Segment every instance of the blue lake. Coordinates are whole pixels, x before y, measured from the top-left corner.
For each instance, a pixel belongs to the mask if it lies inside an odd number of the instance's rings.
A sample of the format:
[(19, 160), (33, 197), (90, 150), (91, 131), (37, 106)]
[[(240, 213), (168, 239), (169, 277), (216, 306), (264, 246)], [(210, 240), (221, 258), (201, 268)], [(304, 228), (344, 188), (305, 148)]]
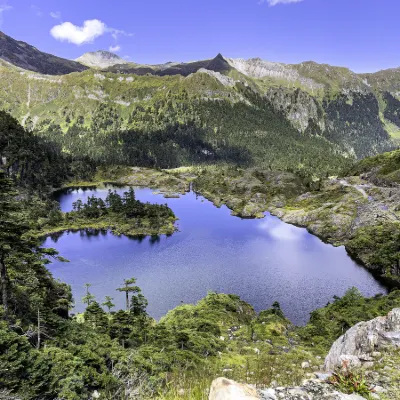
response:
[[(168, 204), (179, 219), (177, 223), (179, 231), (169, 237), (149, 238), (138, 240), (115, 236), (109, 233), (90, 235), (83, 232), (64, 233), (57, 239), (47, 238), (44, 246), (56, 248), (70, 263), (55, 262), (48, 267), (55, 277), (71, 285), (76, 303), (75, 312), (84, 310), (81, 300), (85, 290), (84, 283), (92, 284), (91, 291), (99, 302), (104, 301), (104, 296), (111, 295), (118, 309), (124, 307), (124, 295), (116, 291), (125, 278), (135, 277), (149, 302), (148, 313), (158, 319), (180, 303), (194, 303), (211, 291), (236, 294), (249, 303), (258, 311), (269, 308), (274, 301), (279, 301), (286, 315), (293, 323), (300, 324), (306, 323), (312, 310), (326, 305), (335, 295), (342, 296), (349, 287), (356, 286), (364, 295), (371, 296), (388, 291), (369, 272), (351, 259), (343, 247), (334, 247), (323, 242), (303, 229), (285, 223), (267, 213), (265, 218), (260, 220), (242, 219), (230, 215), (230, 210), (225, 207), (217, 208), (210, 202), (192, 192), (177, 199), (166, 199), (145, 188), (135, 188), (137, 200)], [(71, 210), (73, 202), (93, 194), (105, 198), (108, 189), (72, 190), (58, 194), (58, 198), (63, 212)], [(127, 189), (116, 189), (122, 193)]]

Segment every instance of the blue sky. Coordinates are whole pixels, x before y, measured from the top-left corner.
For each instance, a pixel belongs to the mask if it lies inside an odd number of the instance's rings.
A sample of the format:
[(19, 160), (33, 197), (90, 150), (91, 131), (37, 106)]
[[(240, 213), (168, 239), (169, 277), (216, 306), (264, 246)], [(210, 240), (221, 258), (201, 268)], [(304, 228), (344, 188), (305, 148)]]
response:
[(44, 51), (63, 57), (73, 59), (88, 51), (113, 48), (122, 56), (139, 63), (160, 63), (168, 61), (186, 61), (215, 57), (219, 52), (228, 57), (259, 57), (266, 60), (293, 63), (310, 60), (335, 65), (346, 66), (357, 72), (367, 72), (400, 66), (400, 0), (202, 0), (198, 1), (184, 0), (116, 0), (112, 1), (102, 0), (0, 0), (0, 30), (17, 39), (25, 41)]

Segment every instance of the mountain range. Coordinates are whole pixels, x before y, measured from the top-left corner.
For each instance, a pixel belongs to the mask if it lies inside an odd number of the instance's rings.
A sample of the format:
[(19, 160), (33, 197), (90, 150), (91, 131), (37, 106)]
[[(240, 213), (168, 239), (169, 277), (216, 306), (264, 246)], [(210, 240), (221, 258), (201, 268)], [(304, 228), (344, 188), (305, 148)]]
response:
[[(64, 59), (41, 52), (34, 47), (0, 33), (0, 98), (3, 109), (9, 112), (28, 128), (59, 143), (66, 152), (80, 152), (101, 161), (121, 163), (139, 163), (147, 166), (174, 167), (190, 163), (223, 161), (297, 170), (317, 168), (322, 164), (323, 173), (353, 160), (396, 148), (400, 138), (400, 68), (368, 74), (357, 74), (346, 68), (308, 62), (289, 64), (265, 61), (257, 58), (247, 60), (227, 58), (219, 54), (213, 59), (184, 63), (170, 62), (158, 65), (143, 65), (130, 62), (112, 53), (105, 51), (86, 53), (74, 61)], [(106, 149), (112, 156), (105, 159), (101, 149)], [(174, 156), (164, 159), (166, 151)], [(155, 154), (155, 144), (162, 154)]]

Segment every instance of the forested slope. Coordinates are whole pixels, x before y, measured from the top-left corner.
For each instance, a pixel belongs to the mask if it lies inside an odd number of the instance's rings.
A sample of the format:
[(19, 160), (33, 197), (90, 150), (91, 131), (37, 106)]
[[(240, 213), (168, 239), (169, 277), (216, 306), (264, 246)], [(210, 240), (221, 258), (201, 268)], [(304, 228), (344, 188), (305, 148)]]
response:
[(95, 162), (169, 168), (185, 165), (227, 163), (248, 166), (260, 165), (273, 170), (282, 169), (299, 172), (304, 175), (326, 176), (350, 165), (354, 160), (395, 148), (400, 132), (398, 117), (399, 99), (396, 91), (398, 76), (395, 71), (382, 71), (376, 74), (358, 75), (347, 69), (308, 62), (295, 65), (267, 62), (259, 59), (243, 60), (226, 58), (219, 54), (213, 59), (190, 63), (171, 63), (155, 66), (145, 66), (129, 63), (103, 71), (91, 70), (60, 76), (42, 75), (21, 69), (3, 61), (0, 67), (0, 95), (1, 107), (12, 114), (28, 129), (60, 146), (62, 151), (76, 157), (87, 156)]

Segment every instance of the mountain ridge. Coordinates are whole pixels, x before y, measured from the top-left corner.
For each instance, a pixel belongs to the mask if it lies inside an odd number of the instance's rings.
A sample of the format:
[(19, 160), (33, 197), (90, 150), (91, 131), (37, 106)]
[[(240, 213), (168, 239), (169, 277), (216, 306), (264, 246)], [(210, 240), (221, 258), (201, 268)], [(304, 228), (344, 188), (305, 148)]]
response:
[[(310, 174), (326, 174), (349, 162), (396, 148), (400, 142), (400, 92), (395, 88), (400, 87), (400, 76), (392, 69), (388, 76), (384, 72), (370, 76), (359, 75), (346, 68), (308, 62), (291, 65), (266, 61), (256, 58), (248, 60), (227, 58), (220, 54), (211, 59), (182, 63), (171, 62), (158, 65), (143, 65), (127, 62), (104, 68), (88, 68), (79, 64), (84, 70), (64, 75), (52, 76), (17, 69), (6, 62), (0, 62), (0, 99), (3, 110), (9, 112), (26, 127), (59, 143), (65, 151), (104, 160), (107, 152), (108, 162), (124, 164), (138, 163), (143, 166), (176, 167), (189, 163), (216, 162), (235, 162), (251, 165), (263, 163), (266, 168), (285, 169)], [(120, 62), (121, 58), (111, 52), (99, 51), (94, 53), (95, 61)]]
[[(125, 64), (133, 66), (137, 68), (149, 68), (155, 71), (176, 67), (180, 70), (184, 71), (184, 67), (197, 70), (206, 66), (213, 60), (219, 60), (223, 63), (228, 63), (231, 67), (248, 76), (255, 78), (260, 78), (273, 75), (274, 71), (289, 69), (300, 70), (315, 67), (333, 70), (337, 69), (346, 70), (350, 73), (365, 79), (374, 79), (372, 80), (386, 79), (381, 75), (390, 74), (400, 75), (400, 67), (389, 68), (367, 73), (357, 73), (346, 67), (336, 66), (325, 63), (319, 63), (311, 60), (293, 64), (264, 60), (259, 57), (255, 57), (247, 59), (225, 57), (220, 53), (215, 57), (210, 59), (185, 62), (170, 61), (165, 63), (157, 64), (143, 64), (130, 61), (124, 59), (112, 52), (102, 49), (91, 52), (86, 52), (74, 60), (70, 60), (47, 53), (41, 51), (35, 47), (25, 42), (17, 40), (0, 31), (0, 58), (12, 64), (21, 68), (45, 74), (49, 74), (60, 75), (72, 72), (80, 72), (90, 67), (101, 68), (105, 69), (116, 65)], [(39, 65), (31, 64), (24, 59), (24, 56), (29, 56), (30, 61), (36, 57), (44, 64), (46, 58), (54, 63), (60, 64), (46, 69), (46, 65)], [(90, 60), (90, 57), (99, 58), (98, 63), (94, 60)], [(116, 72), (111, 69), (109, 72)], [(211, 63), (210, 68), (214, 67)], [(177, 71), (169, 71), (174, 73)]]
[(18, 67), (44, 74), (57, 75), (62, 75), (74, 72), (80, 72), (88, 68), (74, 61), (62, 58), (46, 53), (42, 52), (35, 47), (24, 42), (16, 40), (0, 31), (0, 58)]

